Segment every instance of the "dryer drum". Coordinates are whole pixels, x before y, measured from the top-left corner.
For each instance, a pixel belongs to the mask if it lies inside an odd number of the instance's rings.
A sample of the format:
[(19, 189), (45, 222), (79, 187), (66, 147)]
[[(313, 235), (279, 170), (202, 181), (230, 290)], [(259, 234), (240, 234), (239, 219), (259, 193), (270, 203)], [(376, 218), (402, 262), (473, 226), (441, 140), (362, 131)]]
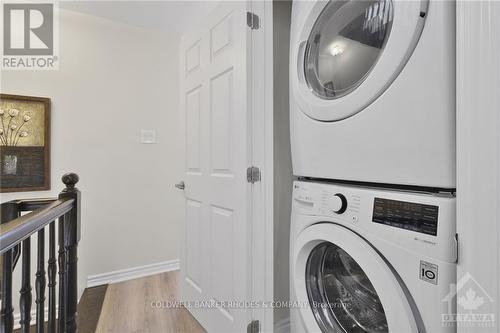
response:
[(373, 1), (332, 1), (327, 4), (313, 27), (307, 43), (304, 66), (305, 78), (309, 87), (314, 94), (323, 99), (335, 99), (347, 95), (362, 83), (376, 63), (386, 43), (392, 26), (393, 16), (393, 5), (391, 0), (375, 0)]

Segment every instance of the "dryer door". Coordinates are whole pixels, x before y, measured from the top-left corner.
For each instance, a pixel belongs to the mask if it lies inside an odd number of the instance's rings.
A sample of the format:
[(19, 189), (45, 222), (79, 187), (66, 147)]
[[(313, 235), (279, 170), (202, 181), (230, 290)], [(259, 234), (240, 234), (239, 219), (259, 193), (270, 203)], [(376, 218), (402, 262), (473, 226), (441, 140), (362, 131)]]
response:
[(371, 332), (418, 332), (418, 325), (405, 292), (405, 288), (382, 257), (362, 238), (345, 227), (331, 223), (320, 223), (305, 229), (298, 237), (295, 244), (293, 261), (295, 259), (293, 282), (301, 309), (302, 318), (306, 327), (312, 332), (347, 332), (352, 333)]
[(416, 47), (424, 25), (428, 1), (369, 0), (363, 1), (348, 0), (297, 4), (299, 12), (293, 23), (294, 45), (291, 56), (292, 88), (302, 111), (312, 118), (324, 121), (334, 121), (344, 119), (361, 111), (383, 93), (400, 73)]

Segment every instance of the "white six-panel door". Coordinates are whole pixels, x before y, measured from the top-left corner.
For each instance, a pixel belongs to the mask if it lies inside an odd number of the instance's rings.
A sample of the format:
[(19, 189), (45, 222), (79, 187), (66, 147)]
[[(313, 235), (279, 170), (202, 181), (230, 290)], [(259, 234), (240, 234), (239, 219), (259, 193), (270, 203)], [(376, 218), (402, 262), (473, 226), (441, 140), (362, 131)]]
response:
[[(249, 30), (246, 24), (247, 2), (223, 2), (192, 31), (184, 36), (181, 45), (181, 100), (182, 120), (185, 133), (185, 169), (184, 173), (185, 191), (185, 222), (183, 226), (181, 273), (182, 300), (191, 305), (190, 311), (208, 332), (245, 332), (250, 316), (249, 311), (234, 306), (225, 306), (216, 302), (246, 301), (250, 295), (249, 267), (250, 263), (250, 213), (251, 187), (246, 178), (246, 170), (250, 163), (250, 116), (247, 69)], [(207, 303), (199, 306), (202, 301)]]

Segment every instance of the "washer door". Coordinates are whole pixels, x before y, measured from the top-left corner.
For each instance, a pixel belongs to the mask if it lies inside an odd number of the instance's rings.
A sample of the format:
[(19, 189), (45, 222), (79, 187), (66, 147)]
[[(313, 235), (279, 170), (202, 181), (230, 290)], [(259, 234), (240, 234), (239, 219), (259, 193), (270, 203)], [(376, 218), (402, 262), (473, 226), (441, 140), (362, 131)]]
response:
[(302, 319), (310, 332), (346, 332), (350, 333), (405, 332), (418, 332), (416, 321), (403, 289), (391, 270), (383, 259), (365, 240), (346, 228), (332, 223), (320, 223), (306, 229), (297, 237), (294, 249), (294, 285), (296, 294), (301, 306)]
[(301, 110), (313, 119), (325, 121), (335, 121), (347, 118), (363, 110), (386, 90), (403, 69), (418, 43), (424, 25), (428, 1), (368, 0), (364, 1), (348, 0), (334, 0), (326, 2), (322, 1), (310, 4), (302, 10), (301, 14), (306, 16), (302, 29), (297, 25), (293, 28), (300, 31), (292, 49), (292, 86)]

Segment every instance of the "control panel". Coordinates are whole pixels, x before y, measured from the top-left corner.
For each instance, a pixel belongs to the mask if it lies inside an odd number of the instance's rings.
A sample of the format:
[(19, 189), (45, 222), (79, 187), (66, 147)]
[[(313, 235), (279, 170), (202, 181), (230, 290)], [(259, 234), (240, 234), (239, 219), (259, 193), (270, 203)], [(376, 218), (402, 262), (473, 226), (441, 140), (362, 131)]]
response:
[(441, 201), (448, 203), (454, 200), (444, 200), (423, 195), (413, 194), (403, 192), (397, 193), (381, 190), (372, 190), (360, 188), (349, 188), (338, 186), (322, 186), (318, 184), (311, 184), (296, 182), (294, 189), (294, 207), (298, 212), (335, 218), (359, 225), (363, 225), (368, 229), (370, 224), (375, 228), (377, 224), (406, 230), (415, 233), (424, 234), (428, 236), (438, 236), (439, 222), (442, 218)]
[(390, 226), (409, 230), (430, 235), (436, 236), (438, 229), (438, 217), (439, 207), (437, 206), (388, 199), (376, 197), (375, 196), (373, 209), (372, 222), (378, 223)]
[(366, 187), (298, 181), (294, 183), (292, 214), (293, 228), (303, 228), (310, 224), (321, 222), (330, 222), (342, 225), (367, 238), (376, 237), (429, 257), (452, 262), (456, 260), (457, 254), (456, 227), (456, 205), (454, 196), (444, 194), (418, 193)]

